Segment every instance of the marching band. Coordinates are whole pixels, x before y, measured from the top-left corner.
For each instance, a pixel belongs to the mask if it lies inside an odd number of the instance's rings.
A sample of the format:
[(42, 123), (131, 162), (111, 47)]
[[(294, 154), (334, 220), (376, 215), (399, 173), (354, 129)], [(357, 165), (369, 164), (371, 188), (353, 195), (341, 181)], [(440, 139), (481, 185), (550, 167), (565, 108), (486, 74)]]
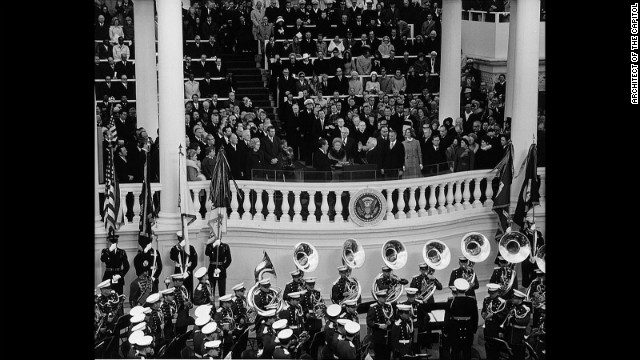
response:
[[(124, 251), (117, 248), (117, 235), (109, 238), (111, 245), (101, 253), (108, 265), (95, 297), (95, 339), (103, 357), (124, 358), (163, 358), (370, 359), (381, 360), (437, 357), (443, 359), (472, 359), (472, 347), (477, 333), (483, 334), (486, 359), (512, 359), (537, 358), (544, 353), (545, 296), (544, 247), (532, 249), (528, 235), (508, 231), (499, 241), (498, 263), (487, 285), (488, 292), (479, 311), (475, 292), (480, 285), (472, 265), (486, 260), (490, 252), (489, 240), (481, 233), (469, 233), (462, 238), (459, 266), (450, 273), (449, 286), (453, 294), (444, 302), (436, 302), (433, 295), (444, 287), (434, 276), (435, 271), (446, 269), (451, 260), (451, 250), (439, 240), (429, 240), (422, 249), (423, 263), (418, 264), (419, 273), (408, 280), (392, 273), (406, 265), (408, 253), (400, 240), (389, 240), (381, 247), (384, 266), (371, 284), (372, 302), (362, 302), (362, 285), (351, 273), (364, 264), (364, 248), (354, 239), (347, 239), (342, 250), (342, 265), (337, 268), (339, 276), (327, 294), (332, 304), (326, 304), (321, 290), (315, 288), (316, 278), (305, 278), (305, 273), (315, 270), (318, 264), (318, 252), (312, 244), (301, 242), (294, 246), (292, 280), (282, 289), (273, 286), (267, 274), (276, 272), (267, 254), (255, 269), (255, 283), (248, 291), (242, 282), (231, 287), (233, 294), (224, 294), (224, 278), (231, 259), (229, 247), (217, 240), (207, 244), (207, 255), (215, 260), (215, 264), (196, 269), (195, 248), (186, 253), (179, 233), (179, 244), (171, 248), (171, 259), (176, 262), (175, 273), (165, 280), (166, 289), (158, 290), (152, 286), (157, 279), (156, 251), (147, 244), (135, 264), (138, 277), (131, 285), (130, 313), (125, 315), (122, 308), (125, 298), (122, 288), (128, 264)], [(534, 274), (525, 292), (519, 291), (515, 265), (524, 261), (535, 264)], [(211, 276), (215, 277), (219, 287), (219, 307), (215, 307)], [(432, 313), (444, 309), (444, 319), (438, 320)], [(187, 286), (188, 278), (196, 282), (192, 292)], [(433, 343), (438, 344), (437, 351), (433, 351)]]

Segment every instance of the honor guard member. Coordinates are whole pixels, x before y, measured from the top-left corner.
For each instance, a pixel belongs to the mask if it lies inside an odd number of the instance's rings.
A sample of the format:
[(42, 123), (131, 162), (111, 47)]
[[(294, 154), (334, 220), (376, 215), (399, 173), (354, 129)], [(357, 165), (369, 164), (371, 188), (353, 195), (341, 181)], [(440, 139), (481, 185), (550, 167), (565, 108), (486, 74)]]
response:
[(222, 345), (222, 349), (225, 356), (230, 350), (233, 345), (233, 337), (232, 333), (235, 328), (235, 315), (232, 308), (232, 294), (222, 295), (219, 299), (220, 305), (213, 318), (219, 325), (223, 332)]
[(159, 293), (155, 293), (146, 298), (146, 306), (151, 307), (151, 319), (148, 325), (149, 328), (157, 346), (162, 346), (164, 343), (164, 315), (161, 310), (161, 304), (160, 297)]
[[(157, 249), (151, 248), (152, 240), (150, 240), (146, 237), (140, 236), (138, 241), (142, 250), (138, 250), (138, 252), (134, 258), (134, 267), (138, 276), (141, 272), (146, 271), (153, 285), (151, 293), (155, 293), (158, 292), (159, 278), (162, 272), (162, 257)], [(158, 238), (154, 233), (153, 238), (154, 239)]]
[[(500, 296), (506, 300), (510, 300), (513, 296), (514, 289), (518, 289), (518, 281), (517, 272), (510, 266), (512, 266), (503, 256), (498, 256), (499, 266), (494, 268), (494, 270), (490, 279), (490, 283), (495, 283), (500, 285), (502, 289), (498, 291), (500, 291)], [(507, 288), (512, 276), (514, 280), (512, 284), (509, 288), (506, 294), (503, 289)]]
[(203, 356), (204, 359), (222, 359), (221, 351), (220, 350), (221, 340), (215, 340), (211, 341), (207, 341), (204, 345), (205, 354)]
[(277, 337), (279, 344), (275, 346), (273, 353), (273, 359), (293, 359), (292, 354), (288, 348), (288, 345), (293, 334), (293, 330), (288, 328), (279, 331)]
[(413, 354), (412, 347), (413, 334), (414, 326), (412, 321), (410, 312), (412, 308), (410, 305), (402, 304), (398, 304), (397, 307), (399, 319), (395, 321), (392, 327), (390, 344), (392, 347), (394, 359), (399, 359), (405, 356)]
[[(357, 303), (355, 299), (351, 299), (343, 302), (343, 310), (339, 317), (340, 318), (346, 319), (359, 324), (357, 309)], [(353, 337), (352, 341), (355, 346), (359, 356), (360, 354), (361, 345), (360, 340), (360, 335)], [(345, 331), (347, 330), (345, 327)]]
[(371, 341), (373, 342), (375, 355), (376, 360), (388, 360), (390, 357), (390, 351), (388, 343), (388, 333), (392, 324), (393, 318), (393, 309), (391, 304), (386, 303), (387, 289), (376, 291), (377, 302), (370, 306), (367, 315), (367, 325), (371, 333)]
[(301, 292), (290, 292), (289, 295), (288, 305), (282, 310), (278, 313), (278, 319), (288, 319), (288, 327), (293, 330), (293, 332), (297, 337), (304, 329), (304, 322), (305, 318), (303, 309), (300, 304), (300, 300)]
[(513, 352), (512, 360), (523, 360), (525, 357), (525, 352), (524, 337), (526, 333), (526, 329), (531, 319), (531, 307), (530, 303), (526, 304), (523, 302), (526, 296), (525, 294), (518, 290), (514, 290), (505, 325), (506, 332), (505, 336)]
[(193, 306), (187, 288), (183, 285), (184, 281), (184, 277), (185, 275), (178, 273), (171, 276), (174, 282), (174, 294), (178, 314), (175, 326), (175, 335), (181, 335), (185, 333), (188, 326), (194, 323), (194, 319), (189, 316), (189, 311)]
[(226, 270), (230, 265), (232, 261), (229, 245), (220, 241), (214, 237), (211, 237), (207, 240), (207, 244), (205, 250), (205, 255), (209, 257), (208, 275), (212, 285), (212, 297), (213, 299), (217, 283), (218, 286), (218, 292), (220, 297), (226, 294), (226, 282), (227, 274)]
[[(219, 332), (218, 326), (215, 321), (211, 321), (204, 326), (201, 331), (204, 336), (202, 343), (198, 349), (194, 348), (194, 352), (200, 355), (204, 355), (206, 351), (205, 346), (207, 342), (216, 340), (221, 341), (217, 339)], [(195, 343), (194, 346), (195, 348)]]
[(388, 266), (382, 266), (382, 272), (383, 276), (377, 279), (376, 282), (379, 290), (387, 290), (392, 287), (393, 287), (398, 283), (405, 285), (409, 284), (409, 280), (398, 278), (396, 275), (392, 274), (392, 269)]
[[(429, 321), (429, 317), (421, 300), (416, 299), (417, 288), (407, 287), (405, 289), (408, 299), (398, 304), (410, 306), (409, 313), (412, 324), (413, 331), (412, 336), (411, 349), (414, 354), (420, 353), (420, 343), (418, 337), (420, 329), (426, 328), (425, 323)], [(400, 318), (399, 314), (398, 312), (396, 319)]]
[(272, 326), (276, 320), (276, 313), (275, 309), (269, 309), (263, 313), (262, 321), (256, 332), (256, 339), (258, 343), (258, 358), (271, 358), (275, 345), (274, 341), (275, 331)]
[(348, 277), (348, 268), (345, 264), (336, 268), (339, 272), (340, 277), (332, 284), (331, 299), (334, 304), (338, 304), (351, 293), (346, 289), (347, 282), (349, 282)]
[[(465, 280), (469, 283), (469, 287), (466, 291), (465, 295), (475, 298), (476, 297), (475, 290), (479, 288), (479, 284), (477, 276), (473, 276), (474, 272), (473, 268), (466, 257), (462, 256), (459, 259), (459, 267), (453, 270), (450, 275), (449, 286), (455, 286), (455, 280), (461, 278)], [(473, 277), (473, 283), (469, 282), (471, 279)]]
[(177, 308), (174, 295), (175, 288), (171, 288), (160, 291), (160, 293), (163, 297), (163, 301), (161, 305), (161, 310), (163, 314), (164, 322), (164, 338), (167, 340), (173, 338), (175, 334), (174, 331), (175, 324), (177, 320)]
[(119, 234), (118, 236), (111, 230), (107, 238), (109, 242), (108, 248), (102, 249), (100, 260), (105, 264), (105, 271), (102, 280), (110, 279), (112, 288), (118, 295), (122, 295), (123, 293), (124, 280), (125, 276), (129, 270), (130, 266), (125, 250), (121, 249), (117, 247)]
[[(532, 247), (531, 252), (534, 252), (533, 246), (534, 242), (534, 234), (536, 234), (535, 241), (535, 254), (541, 246), (545, 244), (544, 238), (541, 232), (536, 229), (536, 225), (533, 221), (533, 217), (527, 216), (524, 222), (524, 227), (519, 231), (527, 237)], [(534, 257), (530, 254), (522, 263), (522, 286), (527, 288), (536, 277), (535, 271), (538, 267)]]
[(324, 337), (325, 343), (322, 348), (321, 353), (321, 359), (334, 359), (336, 355), (333, 349), (335, 348), (335, 344), (337, 344), (339, 334), (338, 329), (337, 319), (340, 314), (341, 310), (341, 306), (337, 304), (332, 304), (327, 307), (326, 314), (326, 320), (324, 330)]
[(209, 314), (205, 314), (205, 315), (197, 317), (195, 320), (195, 324), (193, 338), (193, 347), (194, 351), (197, 355), (202, 356), (201, 350), (203, 347), (205, 335), (202, 330), (207, 324), (211, 322), (211, 318)]
[(483, 301), (483, 306), (481, 311), (481, 315), (484, 320), (484, 326), (485, 349), (487, 356), (487, 360), (495, 360), (499, 359), (499, 346), (496, 342), (491, 340), (491, 338), (502, 339), (504, 335), (500, 326), (506, 318), (507, 312), (507, 301), (501, 298), (498, 291), (500, 289), (500, 285), (491, 283), (487, 284), (488, 294)]
[(478, 323), (478, 315), (476, 299), (465, 295), (469, 288), (469, 284), (465, 279), (459, 278), (454, 281), (454, 285), (457, 291), (449, 306), (445, 310), (444, 326), (448, 334), (451, 348), (451, 360), (464, 359), (470, 359), (474, 336), (476, 332)]
[(303, 278), (303, 274), (298, 268), (290, 273), (292, 277), (292, 281), (286, 284), (283, 294), (283, 300), (288, 301), (289, 299), (288, 295), (292, 292), (299, 292), (306, 289), (305, 282)]
[(136, 351), (135, 352), (135, 358), (139, 359), (143, 359), (152, 358), (155, 353), (153, 346), (153, 337), (149, 335), (145, 335), (136, 341), (135, 346)]
[(183, 279), (184, 285), (188, 291), (189, 295), (193, 294), (193, 278), (191, 275), (196, 267), (198, 257), (193, 245), (189, 245), (189, 255), (185, 253), (186, 241), (183, 237), (182, 231), (178, 231), (176, 234), (178, 243), (170, 249), (170, 259), (175, 262), (174, 274), (182, 273), (184, 272), (187, 276)]
[(345, 331), (345, 339), (338, 341), (336, 353), (338, 359), (349, 359), (351, 360), (360, 358), (358, 354), (359, 352), (359, 348), (356, 344), (356, 339), (358, 339), (360, 328), (359, 323), (353, 321), (349, 321), (344, 325)]
[[(441, 283), (433, 274), (435, 270), (423, 262), (419, 266), (420, 274), (413, 277), (410, 283), (410, 287), (418, 289), (417, 293), (422, 294), (426, 289), (424, 288), (433, 284), (438, 291), (444, 289)], [(430, 304), (435, 302), (432, 295), (425, 302)]]
[(135, 307), (137, 305), (143, 305), (146, 299), (150, 294), (154, 293), (153, 288), (153, 283), (149, 276), (150, 269), (146, 269), (138, 266), (137, 261), (141, 256), (139, 253), (134, 260), (134, 266), (136, 273), (138, 277), (131, 282), (130, 287), (130, 293), (129, 302), (131, 307)]
[(193, 304), (198, 305), (208, 304), (212, 303), (212, 292), (210, 288), (207, 271), (206, 267), (201, 267), (195, 271), (194, 276), (198, 281), (198, 284), (195, 289), (193, 295)]

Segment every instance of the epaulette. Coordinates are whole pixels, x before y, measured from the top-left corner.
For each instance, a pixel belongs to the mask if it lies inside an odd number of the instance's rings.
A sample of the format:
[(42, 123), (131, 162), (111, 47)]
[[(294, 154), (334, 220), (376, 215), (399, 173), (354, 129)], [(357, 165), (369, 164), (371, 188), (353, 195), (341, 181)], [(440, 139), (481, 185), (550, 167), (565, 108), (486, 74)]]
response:
[(395, 323), (395, 325), (400, 326), (402, 322), (401, 320), (397, 320)]

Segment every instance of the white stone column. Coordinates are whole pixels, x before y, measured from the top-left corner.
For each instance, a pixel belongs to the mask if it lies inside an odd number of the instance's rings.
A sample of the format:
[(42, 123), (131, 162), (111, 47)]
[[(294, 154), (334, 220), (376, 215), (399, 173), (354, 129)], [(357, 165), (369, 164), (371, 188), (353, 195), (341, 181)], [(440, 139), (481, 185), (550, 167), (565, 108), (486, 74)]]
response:
[[(514, 148), (514, 170), (516, 175), (527, 155), (528, 150), (537, 132), (538, 86), (539, 52), (540, 6), (540, 0), (517, 0), (517, 10), (515, 20), (517, 22), (515, 34), (515, 65), (513, 97), (513, 109), (511, 137)], [(522, 175), (513, 180), (511, 194), (512, 203), (515, 207), (524, 176)]]
[[(94, 182), (95, 186), (94, 206), (95, 222), (95, 234), (103, 233), (103, 234), (107, 232), (104, 229), (104, 225), (101, 218), (100, 211), (99, 198), (99, 194), (98, 190), (100, 185), (99, 182), (99, 164), (103, 164), (99, 159), (98, 147), (103, 145), (98, 141), (98, 137), (101, 130), (98, 126), (94, 134), (94, 174), (95, 178)], [(97, 124), (97, 117), (94, 110), (94, 124)], [(94, 100), (95, 98), (95, 88), (94, 90)]]
[(509, 28), (508, 41), (507, 67), (505, 97), (506, 97), (505, 106), (505, 121), (507, 117), (512, 117), (513, 113), (513, 94), (515, 71), (515, 66), (516, 32), (517, 23), (516, 19), (517, 9), (517, 3), (515, 0), (510, 2)]
[(135, 40), (134, 47), (135, 53), (136, 107), (138, 123), (138, 127), (144, 127), (151, 138), (155, 139), (157, 135), (158, 123), (158, 83), (156, 59), (155, 38), (154, 0), (138, 0), (134, 2), (134, 26)]
[(461, 17), (461, 13), (462, 9), (461, 0), (444, 0), (442, 6), (442, 23), (441, 46), (441, 54), (439, 54), (441, 61), (440, 85), (439, 118), (441, 124), (445, 118), (449, 117), (456, 119), (460, 113), (460, 81), (461, 45), (461, 28), (462, 24)]
[[(178, 198), (179, 188), (178, 175), (179, 145), (185, 150), (184, 105), (184, 91), (182, 65), (182, 27), (181, 0), (164, 0), (157, 2), (158, 24), (158, 62), (159, 96), (160, 160), (160, 181), (162, 185), (161, 196), (161, 208), (158, 221), (159, 226), (176, 227), (180, 225), (180, 218), (178, 206)], [(183, 162), (181, 166), (187, 166)]]

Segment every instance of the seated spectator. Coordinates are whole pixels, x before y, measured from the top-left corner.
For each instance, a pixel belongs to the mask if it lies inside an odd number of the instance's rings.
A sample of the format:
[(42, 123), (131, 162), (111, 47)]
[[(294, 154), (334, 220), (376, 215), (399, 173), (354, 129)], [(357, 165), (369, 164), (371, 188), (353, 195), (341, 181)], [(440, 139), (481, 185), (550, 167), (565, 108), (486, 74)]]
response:
[(189, 76), (189, 80), (184, 83), (184, 93), (185, 99), (192, 99), (193, 95), (195, 94), (199, 96), (201, 95), (198, 81), (195, 81), (194, 73), (190, 73)]
[(118, 18), (114, 17), (111, 22), (111, 26), (109, 28), (109, 38), (111, 43), (115, 45), (116, 44), (118, 44), (118, 40), (119, 36), (124, 38), (124, 34), (122, 26)]
[(347, 50), (343, 52), (343, 70), (345, 74), (351, 74), (351, 72), (355, 70), (354, 62), (350, 51), (348, 50)]
[(421, 83), (422, 78), (416, 72), (414, 66), (409, 66), (406, 78), (406, 92), (410, 94), (415, 93), (419, 93), (423, 87)]
[(215, 166), (215, 159), (216, 157), (215, 146), (208, 146), (205, 151), (206, 155), (201, 162), (201, 169), (207, 180), (211, 180)]
[(355, 70), (351, 72), (351, 78), (349, 81), (349, 88), (354, 90), (354, 95), (362, 95), (363, 93), (362, 81), (361, 81), (357, 71), (355, 71)]
[(389, 56), (391, 50), (395, 51), (395, 47), (391, 44), (390, 43), (390, 39), (388, 36), (384, 36), (383, 39), (382, 43), (378, 46), (377, 51), (381, 54), (383, 58)]
[(380, 90), (380, 84), (378, 81), (378, 76), (376, 72), (372, 71), (370, 75), (371, 76), (370, 80), (366, 82), (365, 89), (365, 91), (367, 91), (371, 93), (378, 93)]
[(338, 56), (342, 56), (342, 54), (345, 50), (344, 44), (337, 34), (333, 40), (329, 42), (327, 49), (328, 52), (333, 52), (333, 49), (338, 49)]
[(201, 172), (200, 167), (199, 161), (197, 159), (198, 151), (191, 148), (187, 150), (187, 157), (186, 161), (187, 171), (187, 181), (200, 181), (207, 180), (206, 176)]
[(100, 59), (107, 59), (113, 55), (113, 48), (108, 39), (104, 39), (102, 43), (97, 45), (96, 48), (95, 55)]
[(124, 53), (122, 53), (120, 58), (118, 62), (115, 65), (115, 73), (116, 73), (120, 76), (125, 75), (129, 78), (134, 78), (135, 76), (135, 65), (127, 60), (128, 56), (128, 54)]
[(364, 46), (362, 49), (362, 55), (358, 56), (355, 60), (355, 70), (361, 75), (367, 75), (371, 73), (372, 69), (372, 59), (370, 56), (370, 50), (368, 46)]
[(395, 77), (392, 80), (392, 92), (399, 91), (406, 92), (407, 83), (406, 80), (399, 69), (396, 69), (395, 73)]
[[(110, 24), (111, 20), (108, 9), (105, 14), (100, 14), (98, 17), (98, 21), (95, 25), (94, 30), (94, 40), (110, 40), (109, 27), (107, 24)], [(108, 21), (106, 16), (109, 17)]]

